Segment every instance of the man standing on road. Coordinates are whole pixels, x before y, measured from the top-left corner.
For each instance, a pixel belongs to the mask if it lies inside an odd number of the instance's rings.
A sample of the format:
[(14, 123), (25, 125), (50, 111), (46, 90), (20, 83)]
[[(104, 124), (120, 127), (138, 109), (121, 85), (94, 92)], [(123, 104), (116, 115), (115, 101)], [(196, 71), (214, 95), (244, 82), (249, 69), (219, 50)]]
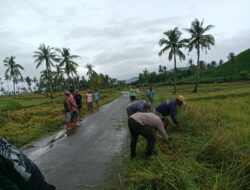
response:
[(168, 123), (168, 119), (164, 117), (170, 116), (172, 120), (178, 129), (181, 129), (181, 127), (178, 121), (177, 120), (176, 116), (177, 112), (177, 106), (183, 106), (181, 105), (185, 104), (185, 98), (181, 95), (180, 95), (174, 100), (168, 100), (160, 104), (155, 108), (154, 113), (159, 116), (163, 119), (164, 118), (166, 119), (166, 123)]
[(66, 121), (66, 131), (68, 135), (70, 135), (72, 131), (71, 124), (71, 118), (72, 116), (73, 124), (73, 128), (76, 128), (77, 124), (78, 113), (77, 112), (77, 105), (72, 94), (67, 90), (66, 89), (65, 94), (64, 106)]
[(87, 106), (88, 111), (94, 112), (93, 111), (93, 104), (94, 98), (92, 93), (90, 89), (89, 89), (85, 97), (85, 99)]
[(10, 144), (5, 140), (0, 138), (0, 189), (3, 190), (55, 190), (56, 188), (45, 181), (43, 176), (38, 167), (25, 155), (20, 151)]
[(151, 104), (146, 101), (147, 100), (137, 100), (139, 101), (132, 102), (128, 105), (127, 110), (126, 109), (128, 117), (137, 112), (146, 112), (150, 110), (151, 108)]
[(153, 113), (145, 113), (137, 112), (129, 117), (128, 123), (129, 129), (131, 136), (131, 142), (130, 146), (131, 152), (131, 159), (135, 158), (136, 154), (136, 147), (139, 134), (140, 135), (142, 135), (147, 141), (147, 146), (145, 154), (146, 159), (147, 158), (151, 156), (153, 152), (154, 146), (156, 141), (156, 137), (155, 136), (156, 130), (159, 130), (159, 132), (164, 142), (168, 142), (168, 137), (164, 128), (164, 125), (160, 117), (156, 115)]
[(77, 105), (78, 113), (78, 122), (80, 122), (81, 116), (82, 102), (82, 97), (79, 93), (79, 91), (77, 88), (74, 92), (74, 98)]

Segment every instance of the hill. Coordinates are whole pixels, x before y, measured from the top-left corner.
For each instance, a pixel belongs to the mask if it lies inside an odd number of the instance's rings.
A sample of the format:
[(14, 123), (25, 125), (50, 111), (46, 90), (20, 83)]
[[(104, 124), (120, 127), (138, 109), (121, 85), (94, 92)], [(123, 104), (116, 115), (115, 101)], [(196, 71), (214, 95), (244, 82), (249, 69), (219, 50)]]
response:
[(211, 70), (204, 75), (204, 79), (221, 79), (228, 80), (243, 79), (249, 75), (250, 71), (250, 49), (247, 50), (242, 52), (236, 56), (235, 55), (235, 59), (234, 63), (231, 63), (231, 61), (228, 61), (222, 65), (215, 68), (216, 69)]
[(125, 83), (128, 84), (129, 84), (138, 80), (138, 77), (135, 77), (125, 80)]
[[(203, 82), (212, 82), (217, 81), (221, 82), (230, 81), (243, 80), (250, 79), (250, 49), (248, 49), (244, 51), (235, 56), (234, 63), (233, 65), (230, 60), (221, 65), (215, 68), (210, 70), (205, 73), (201, 73), (200, 77), (200, 81)], [(194, 75), (178, 80), (178, 83), (182, 83), (191, 82), (195, 80), (195, 76)]]

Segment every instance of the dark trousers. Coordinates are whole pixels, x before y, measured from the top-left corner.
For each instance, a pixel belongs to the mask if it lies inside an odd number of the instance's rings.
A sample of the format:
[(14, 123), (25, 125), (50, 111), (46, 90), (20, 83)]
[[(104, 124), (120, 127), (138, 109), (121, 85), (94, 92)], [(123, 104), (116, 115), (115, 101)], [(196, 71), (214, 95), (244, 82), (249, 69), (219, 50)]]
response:
[(129, 128), (131, 136), (131, 142), (130, 146), (131, 152), (131, 158), (134, 158), (136, 155), (136, 147), (139, 134), (140, 135), (142, 135), (147, 141), (147, 145), (145, 155), (147, 157), (152, 155), (154, 147), (156, 140), (153, 129), (149, 126), (144, 126), (142, 125), (132, 118), (129, 118), (128, 123)]

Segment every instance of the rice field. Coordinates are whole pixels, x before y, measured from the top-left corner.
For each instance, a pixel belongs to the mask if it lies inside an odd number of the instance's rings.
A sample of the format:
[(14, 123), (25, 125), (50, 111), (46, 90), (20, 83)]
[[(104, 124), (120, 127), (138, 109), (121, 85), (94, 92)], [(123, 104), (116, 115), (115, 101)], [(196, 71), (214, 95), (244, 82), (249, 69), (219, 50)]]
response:
[[(158, 141), (156, 145), (156, 153), (150, 160), (144, 160), (143, 154), (145, 149), (145, 140), (140, 137), (137, 149), (138, 157), (134, 160), (128, 162), (123, 177), (123, 181), (127, 189), (132, 190), (195, 190), (245, 190), (250, 189), (250, 83), (229, 83), (225, 84), (211, 84), (201, 85), (198, 94), (191, 93), (193, 86), (187, 85), (177, 86), (177, 93), (186, 96), (187, 104), (178, 110), (178, 118), (184, 130), (180, 131), (176, 130), (173, 124), (167, 130), (172, 142), (168, 145), (163, 144)], [(172, 94), (172, 87), (163, 86), (159, 86), (154, 89), (156, 94), (155, 101), (155, 105), (167, 99), (174, 98)]]
[[(32, 141), (41, 137), (49, 134), (61, 128), (64, 124), (64, 111), (63, 107), (64, 97), (63, 93), (59, 94), (55, 94), (52, 100), (48, 97), (41, 95), (34, 94), (30, 95), (17, 96), (17, 97), (14, 101), (12, 97), (0, 97), (0, 137), (3, 137), (18, 147), (20, 147)], [(100, 105), (106, 104), (121, 95), (118, 90), (110, 89), (100, 91), (101, 97), (100, 101)], [(83, 106), (81, 116), (83, 117), (89, 114), (86, 108), (86, 104), (84, 101), (84, 96), (87, 92), (80, 92), (83, 97)]]

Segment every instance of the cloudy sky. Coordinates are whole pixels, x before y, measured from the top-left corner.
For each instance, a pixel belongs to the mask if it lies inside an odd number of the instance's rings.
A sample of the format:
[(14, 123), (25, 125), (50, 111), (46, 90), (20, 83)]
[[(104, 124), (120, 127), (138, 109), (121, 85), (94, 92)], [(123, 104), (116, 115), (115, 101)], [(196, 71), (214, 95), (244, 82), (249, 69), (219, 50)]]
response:
[[(94, 69), (97, 71), (119, 79), (127, 79), (138, 75), (139, 72), (146, 68), (150, 71), (157, 71), (159, 65), (165, 64), (169, 70), (172, 68), (173, 63), (167, 60), (167, 55), (160, 57), (158, 55), (160, 48), (158, 44), (160, 38), (164, 37), (162, 33), (177, 26), (181, 29), (190, 27), (190, 23), (196, 18), (203, 20), (205, 25), (211, 24), (216, 26), (209, 32), (215, 36), (216, 44), (207, 54), (202, 54), (201, 60), (209, 61), (223, 59), (225, 60), (229, 52), (235, 52), (236, 54), (246, 49), (250, 48), (250, 13), (249, 9), (250, 5), (250, 0), (146, 0), (54, 0), (0, 0), (0, 77), (3, 77), (5, 69), (3, 65), (3, 61), (6, 57), (11, 55), (16, 56), (16, 62), (22, 65), (25, 69), (23, 76), (38, 76), (42, 68), (36, 70), (34, 61), (32, 57), (34, 52), (41, 43), (53, 47), (65, 47), (70, 48), (72, 53), (82, 56), (78, 61), (79, 65), (78, 71), (81, 76), (86, 74), (85, 64), (90, 63), (95, 65)], [(188, 58), (196, 58), (194, 53), (191, 53), (183, 63), (178, 62), (178, 66), (186, 66)], [(188, 37), (187, 33), (183, 32), (183, 37)]]

